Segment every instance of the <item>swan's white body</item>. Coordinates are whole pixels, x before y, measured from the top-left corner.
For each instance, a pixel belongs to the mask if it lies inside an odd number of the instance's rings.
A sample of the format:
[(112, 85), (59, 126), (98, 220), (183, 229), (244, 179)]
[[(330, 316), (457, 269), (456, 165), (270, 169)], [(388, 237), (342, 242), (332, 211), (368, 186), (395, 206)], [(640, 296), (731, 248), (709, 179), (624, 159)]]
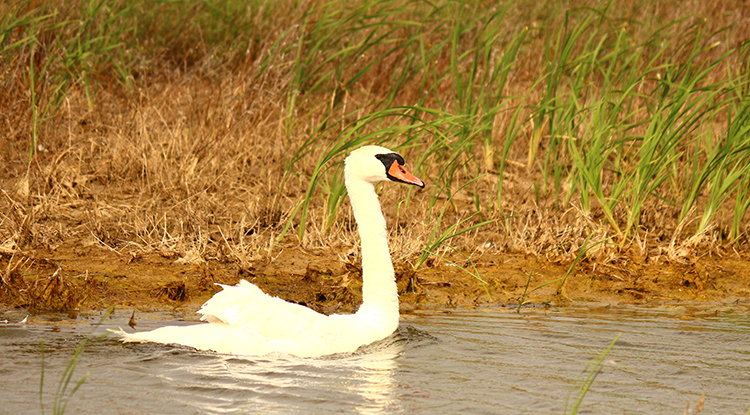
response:
[(403, 159), (387, 149), (375, 146), (365, 146), (353, 152), (345, 161), (345, 182), (359, 231), (362, 247), (363, 291), (363, 303), (355, 314), (326, 316), (301, 305), (290, 303), (264, 293), (256, 286), (244, 280), (235, 286), (222, 286), (223, 290), (206, 302), (198, 312), (207, 323), (187, 326), (168, 326), (146, 332), (132, 333), (119, 332), (124, 342), (151, 342), (186, 345), (199, 349), (239, 355), (264, 355), (272, 353), (288, 354), (303, 357), (313, 357), (339, 353), (353, 352), (362, 346), (387, 337), (397, 329), (399, 318), (398, 296), (393, 267), (388, 248), (386, 225), (374, 187), (374, 182), (390, 179), (424, 187), (423, 182), (402, 169)]

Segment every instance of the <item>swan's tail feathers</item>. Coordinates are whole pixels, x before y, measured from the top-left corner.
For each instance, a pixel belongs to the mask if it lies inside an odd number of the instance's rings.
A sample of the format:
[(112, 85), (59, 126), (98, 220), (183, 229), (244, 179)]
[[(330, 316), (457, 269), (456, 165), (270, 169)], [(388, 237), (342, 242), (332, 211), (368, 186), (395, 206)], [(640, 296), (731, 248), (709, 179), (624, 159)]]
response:
[(137, 336), (137, 333), (128, 333), (124, 331), (121, 327), (118, 327), (118, 330), (108, 329), (107, 330), (112, 333), (118, 336), (120, 341), (124, 343), (135, 342), (143, 343), (147, 341), (146, 339), (142, 339)]
[(200, 319), (201, 321), (205, 321), (209, 323), (220, 323), (227, 324), (225, 321), (213, 315), (209, 314), (203, 314)]
[[(284, 307), (284, 301), (265, 293), (255, 285), (243, 279), (236, 285), (232, 286), (219, 284), (223, 289), (202, 305), (198, 313), (202, 315), (201, 320), (211, 323), (222, 323), (234, 326), (242, 326), (245, 330), (254, 331), (253, 322), (259, 322), (262, 326), (262, 319), (258, 317), (267, 314), (267, 310), (273, 310), (277, 313), (284, 311), (278, 309)], [(252, 324), (247, 325), (248, 321)]]
[[(221, 285), (223, 290), (217, 293), (202, 306), (198, 313), (202, 315), (201, 320), (211, 323), (222, 323), (245, 332), (271, 339), (282, 339), (295, 332), (305, 330), (321, 321), (326, 320), (324, 316), (306, 307), (296, 304), (286, 302), (279, 298), (264, 293), (261, 289), (245, 280), (241, 280), (236, 286)], [(289, 327), (292, 323), (297, 327)]]
[(238, 314), (244, 314), (243, 311), (248, 311), (257, 309), (270, 297), (257, 287), (243, 279), (236, 286), (232, 286), (221, 284), (216, 284), (222, 287), (222, 291), (218, 292), (210, 299), (196, 312), (202, 315), (200, 320), (212, 323), (217, 323), (232, 324), (237, 322), (238, 318)]

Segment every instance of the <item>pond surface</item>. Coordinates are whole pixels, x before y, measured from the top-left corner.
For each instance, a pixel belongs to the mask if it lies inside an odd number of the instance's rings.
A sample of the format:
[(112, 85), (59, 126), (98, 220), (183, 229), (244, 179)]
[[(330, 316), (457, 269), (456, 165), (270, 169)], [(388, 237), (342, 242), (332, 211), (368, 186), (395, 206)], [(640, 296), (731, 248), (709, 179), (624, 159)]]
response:
[[(123, 344), (111, 337), (88, 343), (68, 389), (89, 371), (88, 378), (70, 400), (67, 414), (223, 414), (227, 413), (328, 414), (334, 413), (515, 414), (564, 413), (569, 395), (568, 412), (587, 373), (585, 368), (621, 333), (581, 405), (580, 413), (676, 414), (695, 413), (703, 394), (703, 414), (746, 414), (750, 408), (750, 315), (746, 306), (730, 305), (699, 309), (673, 308), (600, 308), (522, 309), (521, 315), (505, 309), (428, 311), (403, 316), (397, 335), (354, 354), (317, 359), (231, 357), (184, 348), (147, 344)], [(118, 312), (95, 329), (99, 316), (80, 317), (75, 320), (52, 316), (32, 316), (27, 324), (18, 323), (26, 315), (13, 311), (0, 314), (0, 413), (16, 414), (41, 413), (39, 393), (42, 362), (40, 339), (44, 339), (44, 412), (50, 414), (61, 375), (82, 339), (110, 328), (126, 327), (131, 313)], [(137, 330), (144, 330), (170, 324), (190, 324), (173, 315), (140, 315)]]

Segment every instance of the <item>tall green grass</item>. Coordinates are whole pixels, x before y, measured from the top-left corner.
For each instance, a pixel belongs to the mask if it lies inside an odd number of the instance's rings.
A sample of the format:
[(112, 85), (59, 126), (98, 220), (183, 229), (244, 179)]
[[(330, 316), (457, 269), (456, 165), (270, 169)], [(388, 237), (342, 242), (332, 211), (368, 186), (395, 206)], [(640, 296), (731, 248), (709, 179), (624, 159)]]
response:
[(0, 59), (6, 65), (20, 64), (22, 70), (19, 87), (27, 89), (29, 98), (31, 133), (29, 139), (29, 163), (40, 144), (41, 131), (47, 121), (62, 104), (71, 88), (81, 88), (87, 97), (90, 110), (94, 105), (94, 89), (101, 84), (113, 81), (128, 85), (132, 78), (128, 58), (124, 52), (123, 38), (132, 32), (125, 19), (131, 12), (131, 5), (127, 2), (100, 0), (91, 0), (70, 5), (27, 1), (15, 3), (0, 21)]
[[(648, 203), (662, 203), (680, 208), (679, 222), (701, 198), (706, 198), (696, 232), (705, 232), (718, 209), (731, 199), (736, 207), (734, 217), (743, 218), (748, 197), (740, 182), (747, 174), (746, 100), (739, 92), (747, 89), (748, 77), (725, 64), (729, 58), (744, 57), (746, 47), (714, 53), (717, 43), (707, 41), (721, 36), (725, 29), (706, 34), (702, 20), (685, 27), (684, 21), (669, 22), (642, 39), (629, 34), (629, 27), (640, 23), (608, 17), (609, 9), (566, 11), (563, 24), (549, 37), (544, 55), (551, 57), (529, 88), (540, 88), (539, 103), (527, 107), (533, 117), (522, 119), (522, 105), (505, 109), (512, 101), (504, 89), (529, 29), (522, 27), (500, 39), (499, 31), (506, 9), (484, 13), (476, 7), (468, 17), (469, 5), (458, 2), (436, 11), (446, 14), (448, 40), (432, 45), (444, 52), (424, 51), (427, 56), (448, 55), (447, 69), (434, 68), (429, 59), (423, 59), (420, 67), (411, 68), (428, 76), (430, 86), (451, 85), (452, 99), (429, 90), (440, 112), (430, 112), (431, 119), (412, 119), (412, 123), (443, 123), (444, 129), (440, 137), (422, 137), (429, 157), (419, 163), (438, 169), (436, 179), (450, 201), (450, 191), (482, 171), (495, 171), (495, 155), (501, 153), (497, 207), (502, 203), (503, 166), (523, 122), (531, 126), (527, 168), (541, 172), (542, 193), (549, 192), (566, 204), (577, 197), (584, 213), (590, 213), (593, 200), (623, 247), (641, 227), (642, 211)], [(514, 111), (504, 142), (493, 138), (498, 114), (507, 110)], [(372, 137), (390, 137), (397, 143), (402, 140), (388, 130), (391, 126), (368, 133)], [(477, 200), (476, 210), (492, 207), (488, 200)], [(727, 128), (717, 130), (714, 126), (726, 117)], [(310, 185), (305, 204), (314, 196), (314, 185)], [(458, 160), (465, 161), (460, 173), (453, 167)], [(543, 159), (536, 157), (541, 145), (546, 148)], [(385, 110), (375, 106), (370, 114)], [(732, 240), (740, 230), (735, 225)], [(390, 39), (397, 44), (404, 39)]]

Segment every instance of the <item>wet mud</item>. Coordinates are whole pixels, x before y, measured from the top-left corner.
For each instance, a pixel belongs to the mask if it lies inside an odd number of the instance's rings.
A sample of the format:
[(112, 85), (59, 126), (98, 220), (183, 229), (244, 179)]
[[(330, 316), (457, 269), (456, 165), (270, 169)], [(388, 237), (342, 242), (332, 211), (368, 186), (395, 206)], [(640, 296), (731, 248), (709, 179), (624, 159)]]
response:
[[(143, 311), (194, 311), (221, 288), (216, 284), (234, 284), (245, 278), (273, 296), (304, 305), (326, 314), (355, 312), (361, 302), (361, 268), (337, 252), (322, 250), (305, 250), (295, 247), (280, 250), (267, 259), (241, 266), (235, 262), (212, 260), (186, 263), (173, 254), (120, 254), (97, 247), (81, 247), (1, 256), (2, 279), (0, 289), (0, 304), (7, 308), (23, 308), (33, 311), (65, 311), (74, 314), (80, 311), (102, 309), (112, 306)], [(625, 261), (621, 264), (600, 265), (586, 262), (579, 264), (569, 273), (570, 264), (558, 264), (527, 255), (508, 253), (484, 253), (470, 263), (429, 263), (416, 271), (409, 263), (395, 263), (402, 311), (431, 308), (460, 307), (569, 305), (573, 303), (655, 305), (698, 302), (740, 302), (750, 299), (750, 260), (741, 257), (705, 258), (687, 264), (667, 263), (651, 265)]]

